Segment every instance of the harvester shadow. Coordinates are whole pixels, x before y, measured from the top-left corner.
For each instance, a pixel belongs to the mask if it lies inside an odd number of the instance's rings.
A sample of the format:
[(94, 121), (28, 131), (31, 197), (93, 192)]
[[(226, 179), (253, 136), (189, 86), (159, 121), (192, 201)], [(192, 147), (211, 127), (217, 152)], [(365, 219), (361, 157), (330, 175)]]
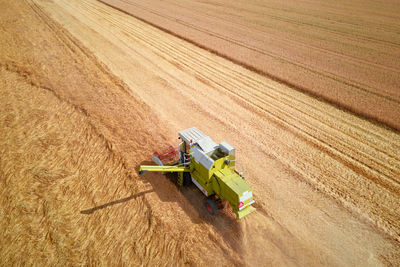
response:
[(132, 195), (128, 197), (117, 200), (98, 206), (91, 208), (92, 209), (83, 210), (79, 213), (84, 214), (91, 214), (96, 211), (114, 205), (129, 201), (130, 200), (131, 200), (144, 195), (148, 193), (154, 192), (154, 190), (148, 190)]
[[(214, 216), (210, 215), (204, 205), (207, 198), (201, 192), (193, 183), (189, 186), (182, 187), (177, 184), (177, 174), (169, 173), (165, 175), (161, 173), (155, 173), (149, 172), (139, 176), (151, 185), (154, 191), (163, 202), (176, 202), (188, 216), (194, 224), (209, 224), (223, 237), (224, 243), (240, 254), (242, 250), (241, 248), (242, 232), (239, 222), (229, 208), (225, 211), (221, 211), (218, 215)], [(154, 162), (150, 161), (144, 161), (139, 165), (154, 165)], [(215, 239), (215, 236), (210, 236), (210, 238)], [(138, 165), (136, 169), (140, 169)], [(221, 247), (222, 251), (225, 248)]]

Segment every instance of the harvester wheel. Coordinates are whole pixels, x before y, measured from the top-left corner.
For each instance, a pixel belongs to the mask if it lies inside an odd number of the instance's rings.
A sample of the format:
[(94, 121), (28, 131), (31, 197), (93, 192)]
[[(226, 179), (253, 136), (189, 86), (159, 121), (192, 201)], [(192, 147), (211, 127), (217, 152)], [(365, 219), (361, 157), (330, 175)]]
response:
[(192, 182), (190, 173), (186, 172), (184, 172), (183, 175), (183, 186), (189, 186), (191, 183)]
[(215, 201), (216, 200), (211, 199), (207, 199), (205, 203), (205, 206), (208, 211), (211, 215), (216, 215), (218, 213), (218, 209), (217, 204)]

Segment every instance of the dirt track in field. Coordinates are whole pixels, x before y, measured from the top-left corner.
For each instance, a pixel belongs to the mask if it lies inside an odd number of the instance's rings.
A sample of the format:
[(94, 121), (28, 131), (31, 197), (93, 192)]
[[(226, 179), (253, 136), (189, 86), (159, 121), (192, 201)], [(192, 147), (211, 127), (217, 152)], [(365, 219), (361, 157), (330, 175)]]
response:
[[(0, 99), (1, 207), (0, 225), (3, 230), (0, 254), (3, 263), (71, 264), (88, 263), (110, 264), (193, 265), (388, 265), (398, 263), (400, 222), (399, 200), (400, 134), (374, 124), (243, 68), (96, 1), (34, 1), (14, 3), (2, 2), (1, 29), (0, 75), (2, 83)], [(254, 189), (258, 212), (237, 222), (230, 212), (211, 218), (202, 206), (204, 199), (195, 188), (180, 189), (162, 175), (155, 174), (138, 177), (136, 173), (139, 163), (148, 161), (156, 147), (176, 142), (176, 131), (196, 125), (216, 141), (227, 141), (237, 148), (239, 159), (247, 170), (247, 179)]]
[(100, 0), (130, 14), (217, 53), (249, 68), (260, 72), (289, 85), (321, 97), (344, 108), (400, 129), (400, 9), (397, 1), (385, 1), (377, 2), (372, 0), (354, 1), (317, 1), (243, 0), (238, 1), (220, 0), (207, 0), (203, 1), (181, 0), (150, 1), (142, 0)]

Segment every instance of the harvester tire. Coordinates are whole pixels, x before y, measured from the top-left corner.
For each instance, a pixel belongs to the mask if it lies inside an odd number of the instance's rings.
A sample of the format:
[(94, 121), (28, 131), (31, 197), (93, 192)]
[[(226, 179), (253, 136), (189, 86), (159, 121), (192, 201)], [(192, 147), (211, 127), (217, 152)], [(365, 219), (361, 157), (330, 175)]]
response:
[(192, 182), (190, 173), (186, 172), (184, 172), (183, 175), (183, 186), (189, 186)]
[(216, 201), (212, 199), (207, 199), (205, 203), (205, 206), (208, 212), (212, 215), (216, 215), (218, 213), (218, 209)]

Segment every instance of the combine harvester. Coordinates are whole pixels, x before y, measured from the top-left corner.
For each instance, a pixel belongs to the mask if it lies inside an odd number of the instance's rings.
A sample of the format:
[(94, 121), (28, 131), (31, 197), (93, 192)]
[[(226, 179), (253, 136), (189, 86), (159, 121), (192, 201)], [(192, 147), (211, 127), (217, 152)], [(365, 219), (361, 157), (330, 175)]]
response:
[(203, 193), (207, 198), (205, 205), (210, 214), (215, 215), (218, 213), (218, 209), (225, 209), (229, 203), (239, 220), (256, 209), (251, 206), (254, 202), (251, 188), (245, 181), (243, 176), (235, 168), (236, 164), (235, 157), (235, 150), (232, 146), (225, 142), (217, 144), (209, 137), (195, 127), (179, 132), (179, 137), (182, 141), (178, 148), (170, 147), (165, 151), (161, 152), (154, 152), (153, 159), (158, 166), (154, 166), (144, 165), (140, 166), (139, 173), (141, 175), (148, 171), (151, 172), (174, 173), (178, 173), (178, 184), (181, 186), (188, 186), (193, 182)]

